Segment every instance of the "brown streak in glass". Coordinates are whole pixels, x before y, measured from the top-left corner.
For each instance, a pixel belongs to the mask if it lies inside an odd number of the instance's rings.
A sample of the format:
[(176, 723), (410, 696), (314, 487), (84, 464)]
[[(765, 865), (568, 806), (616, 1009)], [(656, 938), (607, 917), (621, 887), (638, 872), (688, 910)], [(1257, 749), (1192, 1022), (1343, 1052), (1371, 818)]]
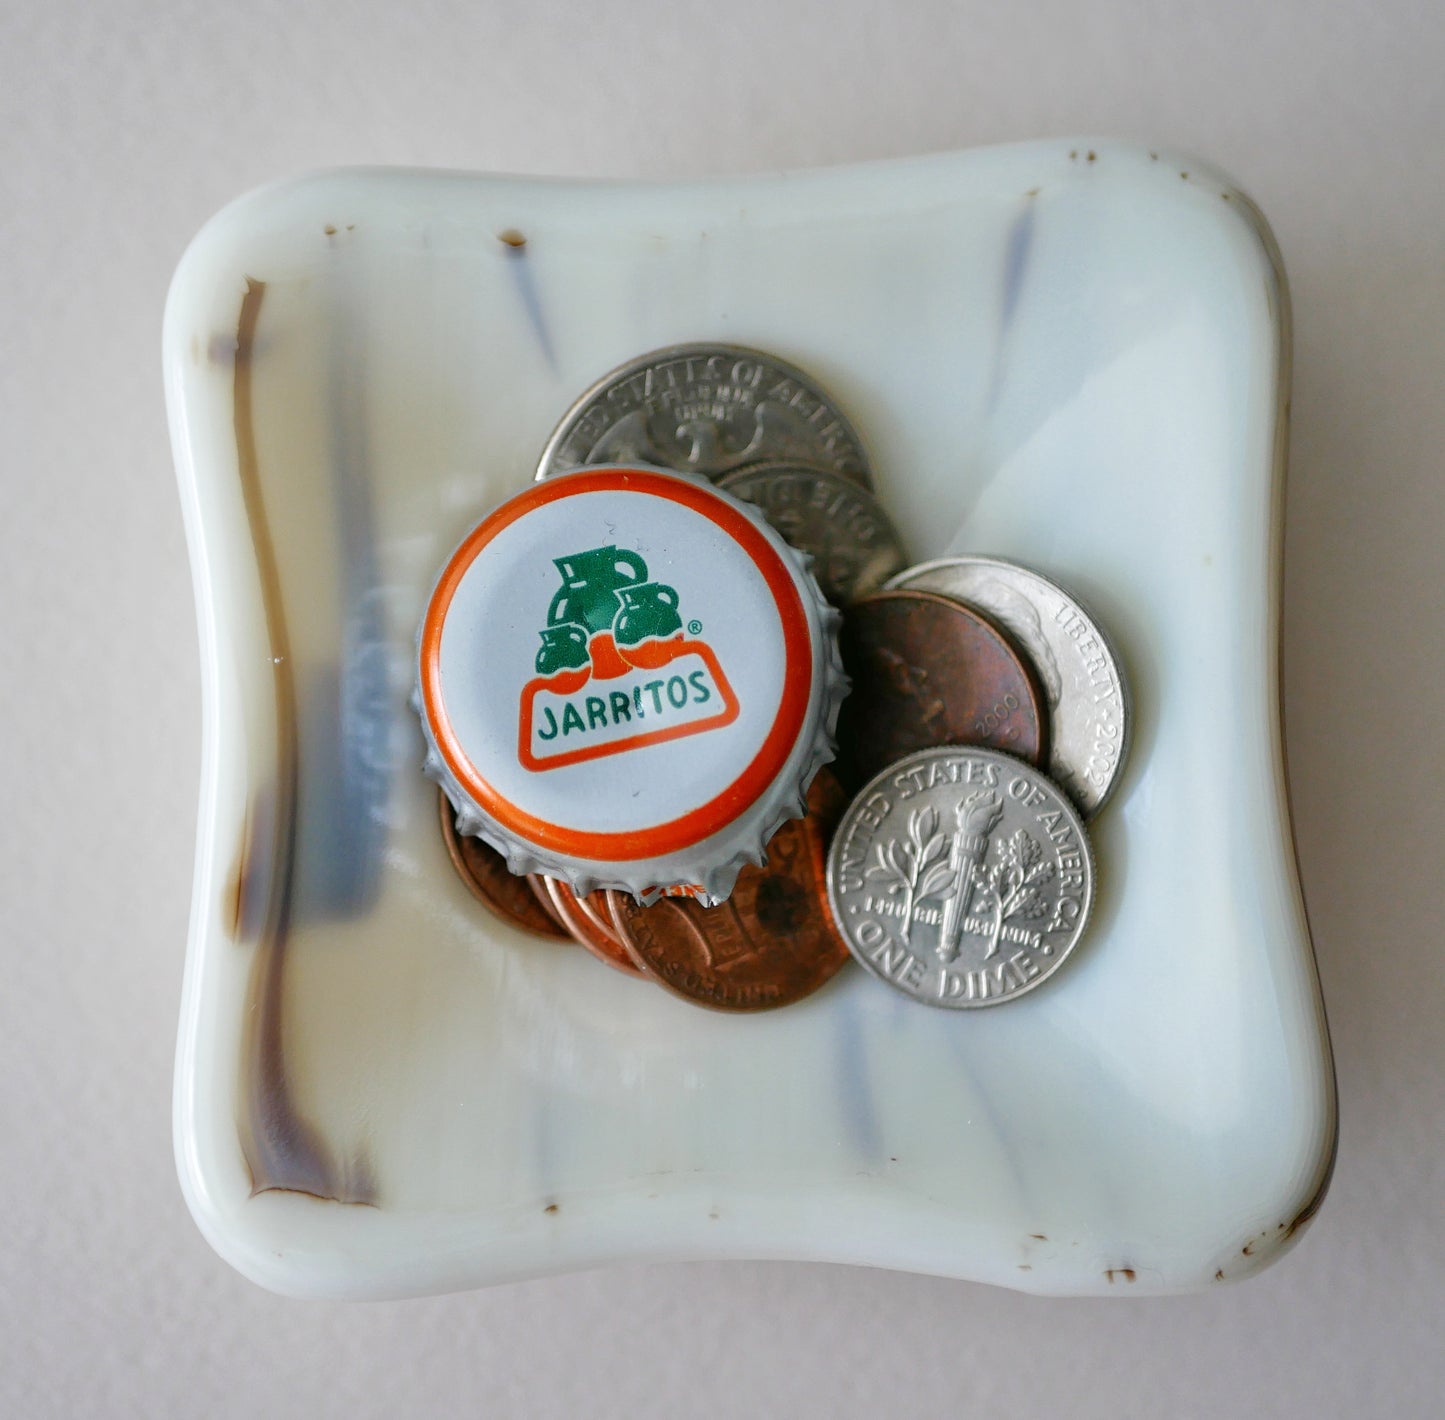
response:
[[(252, 1181), (252, 1196), (270, 1190), (299, 1192), (336, 1202), (374, 1205), (376, 1188), (364, 1156), (340, 1171), (316, 1127), (296, 1113), (286, 1071), (283, 1015), (285, 958), (293, 907), (298, 786), (297, 699), (277, 559), (264, 503), (254, 429), (252, 377), (257, 325), (266, 283), (248, 277), (239, 313), (233, 373), (233, 414), (239, 481), (256, 560), (272, 672), (276, 738), (275, 799), (269, 819), (272, 831), (269, 872), (260, 880), (269, 890), (248, 985), (240, 1068), (242, 1097), (238, 1127), (241, 1147)], [(250, 878), (238, 878), (234, 920), (240, 928), (249, 917), (242, 899)], [(243, 841), (242, 858), (248, 868), (261, 844)], [(250, 826), (266, 821), (268, 815), (252, 811), (247, 815)]]

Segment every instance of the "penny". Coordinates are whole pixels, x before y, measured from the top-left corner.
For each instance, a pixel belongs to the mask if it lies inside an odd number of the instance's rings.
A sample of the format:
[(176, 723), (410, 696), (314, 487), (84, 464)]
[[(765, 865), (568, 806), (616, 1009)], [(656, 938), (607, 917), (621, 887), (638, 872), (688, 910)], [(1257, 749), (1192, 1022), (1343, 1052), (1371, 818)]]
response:
[(989, 615), (1008, 632), (1032, 662), (1049, 706), (1050, 735), (1049, 774), (1066, 789), (1085, 818), (1097, 812), (1118, 784), (1131, 737), (1132, 709), (1119, 658), (1096, 619), (1070, 593), (1032, 569), (1001, 560), (971, 556), (937, 560), (911, 568), (890, 580), (888, 587), (944, 594)]
[(1007, 751), (1036, 764), (1046, 748), (1047, 728), (1042, 695), (1026, 662), (999, 629), (983, 615), (947, 597), (920, 591), (884, 591), (864, 598), (848, 609), (840, 637), (840, 652), (853, 686), (841, 709), (837, 726), (839, 778), (852, 791), (892, 761), (916, 750), (939, 745), (976, 744)]
[(856, 959), (871, 973), (917, 1001), (948, 1008), (982, 1007), (1009, 1001), (1033, 989), (1054, 974), (1081, 938), (1094, 896), (1094, 864), (1082, 821), (1063, 791), (1037, 769), (987, 748), (943, 747), (912, 754), (874, 777), (853, 800), (833, 840), (827, 863), (827, 895), (836, 920)]
[(869, 487), (868, 462), (857, 435), (841, 411), (813, 379), (797, 368), (766, 353), (734, 345), (700, 343), (667, 347), (633, 359), (603, 377), (576, 400), (544, 447), (536, 477), (540, 479), (585, 465), (641, 463), (714, 477), (759, 462), (790, 460), (826, 467)]
[(460, 877), (475, 897), (501, 919), (529, 933), (552, 940), (571, 940), (567, 932), (540, 907), (524, 879), (511, 873), (502, 854), (480, 839), (459, 834), (456, 829), (455, 812), (445, 793), (439, 790), (438, 795), (442, 835), (449, 856)]
[(565, 936), (568, 941), (576, 941), (558, 914), (546, 885), (547, 880), (541, 873), (528, 873), (525, 879), (529, 888), (543, 910)]
[(719, 487), (758, 506), (770, 524), (794, 547), (813, 556), (812, 572), (828, 600), (841, 607), (882, 586), (886, 580), (906, 566), (907, 558), (899, 536), (880, 503), (865, 487), (831, 470), (790, 463), (774, 463), (738, 470), (719, 479)]
[(557, 915), (575, 939), (593, 955), (610, 966), (631, 976), (641, 976), (645, 974), (624, 947), (612, 926), (603, 919), (598, 909), (600, 894), (588, 895), (597, 900), (590, 903), (576, 895), (567, 883), (545, 876), (543, 880)]
[(743, 867), (726, 902), (709, 908), (687, 897), (666, 897), (644, 907), (629, 895), (608, 890), (608, 907), (626, 948), (665, 989), (696, 1004), (723, 1011), (738, 1012), (771, 1009), (795, 1003), (823, 986), (848, 959), (848, 948), (824, 905), (826, 844), (846, 800), (833, 774), (821, 769), (808, 792), (808, 816), (785, 823), (768, 843), (766, 865)]

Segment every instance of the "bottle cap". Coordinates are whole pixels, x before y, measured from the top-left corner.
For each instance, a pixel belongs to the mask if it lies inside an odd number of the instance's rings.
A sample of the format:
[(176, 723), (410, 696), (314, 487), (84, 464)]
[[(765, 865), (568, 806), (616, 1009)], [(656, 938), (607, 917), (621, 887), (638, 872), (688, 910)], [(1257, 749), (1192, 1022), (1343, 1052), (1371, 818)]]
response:
[(538, 483), (497, 508), (468, 534), (446, 564), (430, 597), (418, 637), (418, 683), (414, 699), (427, 741), (426, 773), (440, 784), (457, 810), (459, 832), (479, 836), (503, 854), (513, 873), (540, 872), (567, 880), (579, 893), (612, 886), (647, 900), (668, 888), (686, 886), (715, 901), (727, 896), (742, 865), (761, 861), (766, 842), (784, 821), (804, 814), (804, 791), (818, 767), (832, 757), (832, 735), (846, 683), (836, 649), (838, 614), (825, 602), (805, 562), (751, 507), (692, 475), (631, 467), (584, 469)]

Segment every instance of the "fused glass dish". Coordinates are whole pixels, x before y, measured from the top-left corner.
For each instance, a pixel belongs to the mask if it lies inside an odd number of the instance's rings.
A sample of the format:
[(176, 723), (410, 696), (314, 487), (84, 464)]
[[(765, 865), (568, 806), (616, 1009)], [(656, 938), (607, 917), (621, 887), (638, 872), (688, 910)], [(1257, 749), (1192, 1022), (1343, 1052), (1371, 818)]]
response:
[[(1288, 300), (1268, 230), (1254, 207), (1222, 177), (1163, 152), (1065, 141), (747, 180), (637, 186), (372, 170), (309, 176), (242, 199), (207, 225), (180, 263), (164, 326), (167, 395), (196, 585), (204, 675), (205, 744), (195, 892), (177, 1061), (176, 1146), (185, 1195), (206, 1237), (243, 1273), (283, 1293), (361, 1298), (426, 1293), (631, 1258), (811, 1258), (902, 1268), (1057, 1294), (1174, 1292), (1247, 1275), (1281, 1253), (1320, 1201), (1336, 1139), (1333, 1072), (1288, 825), (1277, 688), (1279, 553), (1288, 363)], [(1117, 793), (1091, 825), (1100, 878), (1095, 918), (1074, 958), (1044, 987), (1006, 1006), (963, 1014), (925, 1009), (851, 966), (804, 1004), (747, 1017), (705, 1012), (487, 916), (450, 867), (408, 697), (418, 616), (443, 558), (490, 507), (528, 483), (550, 430), (582, 389), (645, 350), (697, 339), (757, 346), (807, 370), (836, 398), (869, 447), (877, 490), (918, 560), (969, 551), (1027, 562), (1087, 600), (1117, 645), (1135, 693), (1133, 752)]]

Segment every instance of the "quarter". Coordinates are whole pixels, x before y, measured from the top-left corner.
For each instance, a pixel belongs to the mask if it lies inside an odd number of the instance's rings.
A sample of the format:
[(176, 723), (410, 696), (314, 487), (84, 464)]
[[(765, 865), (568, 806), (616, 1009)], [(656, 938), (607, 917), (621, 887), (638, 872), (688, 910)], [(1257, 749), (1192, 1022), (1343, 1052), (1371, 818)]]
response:
[(869, 486), (869, 465), (858, 436), (833, 399), (807, 373), (769, 354), (729, 344), (697, 343), (668, 347), (645, 354), (611, 371), (581, 395), (546, 442), (535, 477), (540, 479), (583, 466), (637, 462), (713, 478), (755, 463), (792, 460), (825, 467)]
[(887, 579), (905, 567), (908, 560), (898, 533), (875, 495), (855, 481), (831, 470), (790, 463), (774, 463), (738, 470), (719, 479), (719, 487), (755, 505), (792, 546), (812, 556), (812, 572), (829, 602), (842, 607), (881, 587)]

